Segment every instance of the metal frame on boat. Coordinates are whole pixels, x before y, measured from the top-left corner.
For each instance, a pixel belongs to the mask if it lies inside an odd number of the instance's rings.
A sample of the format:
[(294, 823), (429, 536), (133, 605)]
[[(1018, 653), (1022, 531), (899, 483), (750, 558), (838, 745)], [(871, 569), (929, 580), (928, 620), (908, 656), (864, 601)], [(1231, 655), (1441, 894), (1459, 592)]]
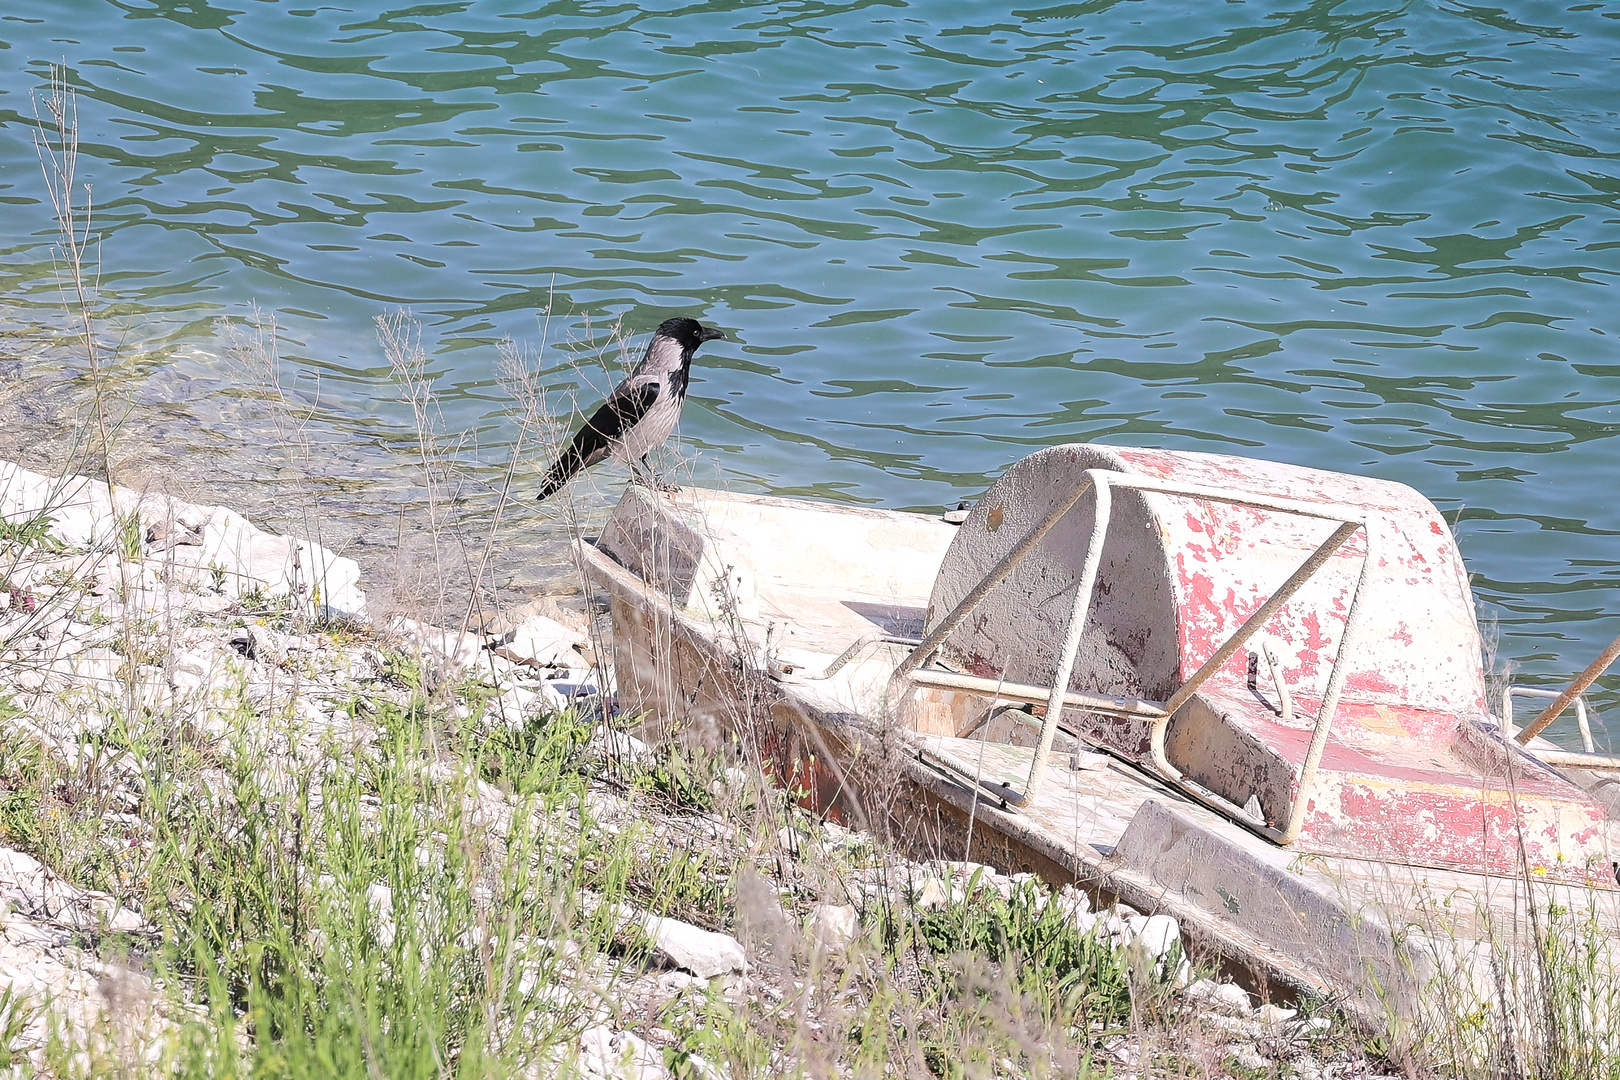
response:
[[(1376, 534), (1365, 510), (1226, 491), (1154, 477), (1124, 476), (1090, 468), (1070, 495), (1061, 500), (929, 634), (895, 670), (891, 680), (950, 689), (973, 690), (1047, 706), (1040, 738), (1024, 791), (1011, 793), (1009, 801), (1020, 807), (1038, 795), (1062, 712), (1067, 706), (1151, 720), (1151, 762), (1161, 778), (1279, 845), (1291, 845), (1299, 836), (1313, 780), (1327, 742), (1347, 668), (1344, 659), (1354, 646), (1366, 569), (1377, 556)], [(1086, 625), (1111, 518), (1112, 491), (1117, 488), (1186, 497), (1336, 522), (1338, 527), (1165, 703), (1066, 690)], [(1312, 733), (1299, 787), (1291, 802), (1284, 829), (1277, 829), (1216, 793), (1188, 779), (1166, 756), (1164, 732), (1179, 708), (1286, 604), (1358, 530), (1366, 536), (1361, 571), (1345, 617), (1346, 626)], [(951, 635), (1088, 491), (1094, 494), (1093, 524), (1051, 688), (1009, 687), (1004, 682), (923, 668)], [(1288, 717), (1292, 717), (1292, 700), (1273, 654), (1268, 653), (1268, 664)]]

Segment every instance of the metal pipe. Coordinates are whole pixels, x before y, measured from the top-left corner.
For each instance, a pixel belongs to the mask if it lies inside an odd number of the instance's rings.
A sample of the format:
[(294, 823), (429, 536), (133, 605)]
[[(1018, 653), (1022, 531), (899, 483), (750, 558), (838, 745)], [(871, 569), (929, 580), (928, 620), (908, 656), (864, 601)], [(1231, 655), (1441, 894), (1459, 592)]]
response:
[[(914, 686), (963, 691), (1035, 705), (1044, 705), (1050, 701), (1051, 688), (986, 678), (935, 669), (922, 669), (911, 673), (910, 680)], [(1088, 711), (1130, 718), (1154, 719), (1166, 716), (1160, 703), (1125, 696), (1110, 696), (1071, 690), (1063, 695), (1063, 705)]]
[(896, 668), (890, 680), (890, 688), (928, 660), (947, 636), (957, 628), (993, 588), (1001, 583), (1017, 565), (1073, 507), (1091, 486), (1089, 469), (1080, 484), (1067, 496), (1054, 505), (1051, 511), (1024, 537), (1018, 542), (941, 622)]
[(1526, 748), (1526, 752), (1545, 764), (1559, 769), (1578, 769), (1598, 771), (1620, 771), (1620, 756), (1557, 750), (1544, 750), (1537, 748)]
[[(881, 643), (914, 647), (920, 644), (917, 640), (880, 632), (873, 632), (860, 637), (829, 663), (825, 669), (818, 674), (802, 673), (798, 677), (811, 681), (822, 681), (830, 678), (870, 646)], [(771, 674), (777, 676), (787, 674), (782, 663), (771, 661)]]
[(1588, 688), (1620, 655), (1620, 636), (1617, 636), (1603, 652), (1541, 713), (1515, 737), (1521, 746), (1545, 729), (1571, 702)]
[[(1170, 778), (1180, 781), (1182, 773), (1169, 763), (1165, 754), (1165, 738), (1168, 719), (1268, 621), (1344, 543), (1357, 530), (1365, 527), (1361, 521), (1344, 521), (1284, 583), (1165, 703), (1166, 718), (1155, 723), (1150, 735), (1153, 762)], [(1363, 575), (1367, 564), (1363, 562)]]
[(1284, 725), (1291, 724), (1294, 718), (1293, 702), (1284, 677), (1281, 663), (1270, 643), (1266, 642), (1262, 646), (1261, 652), (1265, 659), (1275, 688), (1278, 694), (1280, 703), (1280, 719)]
[(1363, 526), (1365, 530), (1365, 548), (1363, 560), (1325, 692), (1319, 707), (1317, 723), (1300, 773), (1298, 790), (1292, 804), (1288, 821), (1278, 842), (1284, 846), (1291, 844), (1300, 834), (1310, 793), (1336, 711), (1343, 683), (1349, 667), (1349, 656), (1353, 650), (1360, 627), (1363, 590), (1370, 571), (1377, 561), (1378, 538), (1370, 514)]
[(1111, 493), (1108, 477), (1095, 470), (1087, 470), (1087, 475), (1094, 493), (1093, 525), (1061, 649), (1047, 704), (1047, 711), (1026, 787), (1025, 798), (1032, 803), (1038, 795), (1044, 779), (1046, 764), (1062, 712), (1077, 652), (1089, 619), (1089, 611), (1111, 514)]

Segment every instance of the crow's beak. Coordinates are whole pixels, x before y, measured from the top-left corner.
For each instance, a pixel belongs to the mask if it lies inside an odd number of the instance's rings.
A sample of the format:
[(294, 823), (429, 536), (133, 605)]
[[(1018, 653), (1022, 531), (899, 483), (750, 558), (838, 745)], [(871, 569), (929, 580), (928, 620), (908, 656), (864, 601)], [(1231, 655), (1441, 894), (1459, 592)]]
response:
[(726, 340), (726, 335), (718, 329), (706, 327), (702, 329), (699, 335), (699, 343), (714, 340)]

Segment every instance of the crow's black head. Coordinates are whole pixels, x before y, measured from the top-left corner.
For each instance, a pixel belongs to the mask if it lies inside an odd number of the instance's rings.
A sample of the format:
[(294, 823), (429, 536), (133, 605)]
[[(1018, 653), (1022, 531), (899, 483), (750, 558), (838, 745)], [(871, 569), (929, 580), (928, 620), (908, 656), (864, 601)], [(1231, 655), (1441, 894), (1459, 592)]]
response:
[(703, 326), (695, 320), (684, 316), (678, 316), (665, 320), (656, 331), (657, 336), (666, 337), (674, 340), (681, 346), (683, 353), (689, 356), (704, 342), (717, 339), (724, 340), (725, 336), (720, 330)]

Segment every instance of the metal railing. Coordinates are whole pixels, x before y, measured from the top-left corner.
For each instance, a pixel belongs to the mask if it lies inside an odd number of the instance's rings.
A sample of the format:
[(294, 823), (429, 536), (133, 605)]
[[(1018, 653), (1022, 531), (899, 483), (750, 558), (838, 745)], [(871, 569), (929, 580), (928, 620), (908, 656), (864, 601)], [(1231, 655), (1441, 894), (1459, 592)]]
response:
[[(1556, 768), (1576, 768), (1600, 771), (1620, 771), (1620, 757), (1597, 752), (1590, 722), (1589, 711), (1583, 695), (1577, 694), (1562, 703), (1566, 706), (1573, 702), (1583, 751), (1569, 751), (1558, 749), (1550, 749), (1523, 743), (1524, 749), (1539, 760)], [(1532, 687), (1510, 685), (1503, 688), (1500, 701), (1500, 728), (1504, 738), (1516, 739), (1519, 733), (1515, 727), (1513, 698), (1517, 697), (1556, 701), (1562, 697), (1562, 692)]]
[[(1063, 707), (1070, 706), (1101, 714), (1149, 720), (1151, 764), (1162, 779), (1241, 824), (1282, 845), (1293, 843), (1301, 831), (1307, 802), (1326, 744), (1361, 621), (1363, 588), (1371, 567), (1377, 564), (1378, 539), (1372, 516), (1360, 508), (1233, 492), (1164, 479), (1093, 469), (1083, 472), (1079, 483), (1018, 541), (896, 668), (890, 680), (890, 700), (900, 683), (975, 692), (1047, 707), (1029, 776), (1021, 792), (997, 784), (998, 794), (1016, 807), (1031, 804), (1039, 794)], [(1081, 638), (1085, 630), (1112, 511), (1112, 491), (1117, 488), (1229, 504), (1335, 522), (1339, 526), (1165, 703), (1068, 690)], [(1358, 530), (1365, 535), (1365, 547), (1343, 630), (1284, 827), (1280, 829), (1184, 776), (1166, 757), (1166, 733), (1170, 720), (1182, 706), (1298, 592)], [(1094, 495), (1094, 521), (1050, 687), (1014, 684), (925, 667), (937, 655), (944, 642), (1089, 491)], [(1267, 655), (1287, 711), (1294, 710), (1272, 656)]]

